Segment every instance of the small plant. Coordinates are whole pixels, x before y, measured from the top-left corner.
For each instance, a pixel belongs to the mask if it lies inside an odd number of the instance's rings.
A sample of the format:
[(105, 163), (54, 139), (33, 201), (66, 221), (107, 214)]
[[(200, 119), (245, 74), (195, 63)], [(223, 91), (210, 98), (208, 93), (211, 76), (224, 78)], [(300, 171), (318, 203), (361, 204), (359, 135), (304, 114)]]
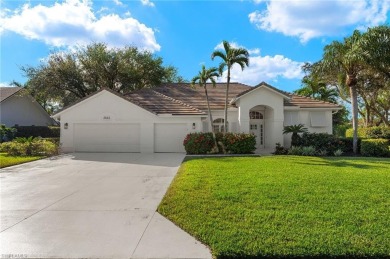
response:
[(334, 156), (338, 157), (342, 155), (343, 153), (344, 152), (340, 149), (337, 149), (334, 153), (333, 152)]
[(18, 131), (14, 128), (9, 128), (4, 125), (0, 125), (0, 143), (2, 142), (11, 141), (15, 136), (17, 132)]
[(297, 146), (301, 137), (299, 135), (300, 133), (304, 133), (308, 131), (307, 128), (304, 127), (304, 124), (296, 124), (298, 125), (294, 125), (286, 126), (284, 127), (283, 134), (287, 134), (292, 133), (291, 140), (291, 147), (293, 146)]
[(302, 154), (302, 147), (298, 146), (292, 146), (288, 151), (288, 155), (296, 155), (301, 156)]
[(316, 155), (316, 151), (315, 147), (311, 146), (304, 146), (306, 147), (302, 147), (302, 155), (305, 156), (314, 156)]
[(287, 155), (288, 153), (288, 149), (282, 146), (281, 145), (280, 143), (276, 143), (275, 150), (273, 153), (275, 155)]
[(328, 154), (327, 150), (323, 149), (318, 151), (317, 150), (317, 155), (320, 156), (327, 156)]

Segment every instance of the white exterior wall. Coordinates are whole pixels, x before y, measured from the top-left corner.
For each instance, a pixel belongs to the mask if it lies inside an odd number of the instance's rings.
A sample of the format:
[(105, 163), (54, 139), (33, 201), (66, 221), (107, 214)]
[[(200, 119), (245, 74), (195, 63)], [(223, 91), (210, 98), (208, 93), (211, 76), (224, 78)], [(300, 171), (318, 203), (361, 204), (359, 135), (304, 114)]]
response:
[(250, 121), (249, 116), (249, 111), (256, 106), (264, 106), (266, 111), (265, 112), (265, 119), (264, 124), (265, 130), (264, 134), (265, 144), (265, 148), (273, 148), (275, 145), (275, 143), (280, 143), (283, 145), (284, 138), (282, 133), (283, 131), (284, 111), (283, 104), (284, 101), (283, 96), (268, 89), (264, 88), (259, 88), (245, 95), (241, 96), (239, 100), (237, 100), (236, 104), (239, 108), (238, 109), (239, 132), (249, 133), (249, 125)]
[(33, 126), (31, 125), (40, 126), (47, 126), (55, 124), (53, 120), (47, 113), (35, 100), (27, 95), (20, 96), (17, 92), (15, 95), (8, 98), (0, 103), (0, 123), (4, 124), (8, 127), (11, 127), (17, 124), (20, 126)]
[[(330, 110), (320, 110), (324, 112), (325, 112), (325, 117), (326, 123), (325, 121), (326, 126), (322, 127), (312, 127), (311, 125), (310, 112), (317, 111), (320, 109), (313, 110), (315, 109), (301, 109), (299, 110), (285, 110), (285, 112), (292, 112), (290, 111), (298, 112), (298, 122), (294, 122), (294, 124), (299, 124), (299, 123), (303, 124), (307, 128), (309, 132), (314, 133), (325, 133), (332, 134), (333, 125), (332, 124), (332, 111)], [(284, 146), (286, 147), (290, 147), (291, 145), (291, 134), (287, 134), (285, 135), (284, 136)]]
[[(140, 123), (140, 149), (141, 153), (150, 153), (154, 152), (154, 123), (186, 123), (188, 133), (202, 130), (201, 117), (189, 116), (158, 116), (107, 91), (103, 91), (71, 107), (60, 114), (61, 120), (61, 137), (60, 135), (61, 148), (63, 152), (74, 152), (75, 148), (74, 141), (74, 124), (79, 123)], [(68, 123), (68, 129), (64, 129), (64, 123)], [(103, 120), (105, 116), (111, 118), (108, 120)], [(194, 122), (195, 124), (195, 129), (192, 128)]]

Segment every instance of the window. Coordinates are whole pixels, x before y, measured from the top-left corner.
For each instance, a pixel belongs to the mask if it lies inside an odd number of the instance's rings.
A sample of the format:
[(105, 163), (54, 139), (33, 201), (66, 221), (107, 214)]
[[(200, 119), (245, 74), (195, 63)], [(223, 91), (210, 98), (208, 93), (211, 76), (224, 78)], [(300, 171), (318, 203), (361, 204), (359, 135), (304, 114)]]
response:
[(249, 115), (250, 119), (263, 119), (263, 114), (261, 112), (255, 111), (250, 111)]
[(322, 111), (320, 112), (310, 112), (310, 118), (311, 126), (314, 127), (326, 127), (327, 125), (326, 115), (324, 111), (323, 113)]
[[(213, 131), (216, 132), (224, 132), (224, 119), (220, 118), (219, 119), (215, 119), (213, 122)], [(229, 129), (229, 126), (228, 127)]]
[(299, 113), (295, 111), (286, 111), (284, 115), (284, 126), (286, 126), (295, 125), (300, 123), (299, 117)]

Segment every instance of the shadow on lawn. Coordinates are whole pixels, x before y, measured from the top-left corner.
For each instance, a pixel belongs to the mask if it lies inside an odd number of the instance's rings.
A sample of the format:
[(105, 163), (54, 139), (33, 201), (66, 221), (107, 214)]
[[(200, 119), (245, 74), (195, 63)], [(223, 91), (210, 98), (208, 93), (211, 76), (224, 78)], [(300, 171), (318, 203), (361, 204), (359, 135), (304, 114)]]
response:
[[(386, 159), (382, 158), (375, 159), (371, 158), (361, 158), (357, 159), (353, 158), (322, 158), (320, 161), (316, 160), (312, 160), (308, 159), (306, 162), (302, 162), (302, 160), (296, 162), (305, 165), (323, 166), (336, 167), (349, 167), (359, 169), (367, 169), (384, 168), (388, 168), (390, 165), (390, 158), (389, 161), (382, 161)], [(367, 163), (363, 164), (355, 162), (353, 162), (357, 160)]]

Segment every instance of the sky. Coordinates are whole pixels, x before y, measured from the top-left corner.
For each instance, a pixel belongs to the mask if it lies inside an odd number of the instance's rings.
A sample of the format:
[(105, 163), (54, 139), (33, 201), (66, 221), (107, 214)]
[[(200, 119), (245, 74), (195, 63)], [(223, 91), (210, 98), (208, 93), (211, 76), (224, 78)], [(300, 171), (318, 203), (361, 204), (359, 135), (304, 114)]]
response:
[[(232, 72), (232, 81), (254, 86), (264, 81), (282, 90), (290, 92), (299, 88), (304, 74), (300, 67), (306, 62), (314, 62), (321, 59), (324, 46), (335, 40), (341, 41), (356, 29), (364, 31), (369, 27), (390, 23), (390, 0), (234, 0), (193, 1), (177, 0), (64, 0), (52, 1), (28, 0), (0, 0), (0, 53), (1, 57), (0, 70), (0, 86), (6, 86), (14, 80), (23, 84), (27, 81), (20, 68), (24, 66), (38, 66), (53, 51), (70, 51), (76, 46), (83, 46), (93, 42), (104, 42), (111, 47), (119, 47), (130, 45), (149, 51), (163, 58), (165, 65), (172, 65), (178, 68), (180, 75), (189, 80), (196, 75), (204, 63), (207, 67), (218, 66), (220, 59), (210, 60), (211, 53), (221, 47), (222, 40), (227, 40), (235, 47), (244, 47), (250, 52), (250, 66), (243, 71), (236, 64)], [(226, 72), (219, 80), (226, 81)]]

